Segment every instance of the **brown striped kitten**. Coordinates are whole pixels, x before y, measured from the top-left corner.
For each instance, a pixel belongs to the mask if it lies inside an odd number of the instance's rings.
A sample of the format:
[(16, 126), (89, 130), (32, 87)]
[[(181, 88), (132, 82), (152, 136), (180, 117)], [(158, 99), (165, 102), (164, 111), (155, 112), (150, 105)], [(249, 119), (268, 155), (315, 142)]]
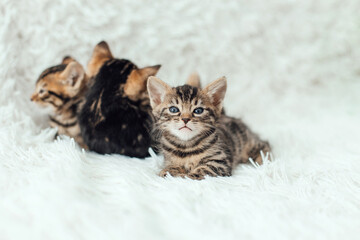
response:
[(49, 115), (50, 122), (50, 126), (58, 129), (58, 135), (66, 135), (72, 137), (82, 148), (87, 148), (82, 139), (77, 118), (77, 113), (83, 103), (87, 87), (88, 77), (87, 77), (83, 68), (79, 63), (72, 58), (67, 56), (63, 60), (61, 64), (49, 68), (42, 72), (36, 83), (36, 88), (30, 100), (44, 107), (52, 107), (53, 113)]
[(158, 135), (161, 150), (164, 155), (165, 163), (165, 168), (158, 174), (163, 177), (168, 173), (173, 176), (186, 177), (198, 180), (204, 179), (205, 175), (212, 176), (231, 176), (233, 170), (238, 164), (248, 162), (249, 158), (262, 165), (262, 158), (260, 152), (270, 152), (270, 147), (268, 142), (262, 140), (255, 134), (239, 119), (234, 118), (221, 114), (223, 102), (227, 85), (225, 77), (220, 78), (202, 89), (187, 84), (182, 86), (172, 88), (156, 77), (150, 77), (147, 84), (151, 104), (156, 121), (154, 126), (154, 130)]

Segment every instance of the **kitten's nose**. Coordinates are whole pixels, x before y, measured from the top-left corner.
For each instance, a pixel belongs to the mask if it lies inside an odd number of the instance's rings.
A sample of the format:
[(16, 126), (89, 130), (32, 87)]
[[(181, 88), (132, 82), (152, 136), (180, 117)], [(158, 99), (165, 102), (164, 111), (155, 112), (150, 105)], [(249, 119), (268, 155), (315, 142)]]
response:
[(182, 118), (182, 120), (186, 125), (190, 120), (190, 118)]

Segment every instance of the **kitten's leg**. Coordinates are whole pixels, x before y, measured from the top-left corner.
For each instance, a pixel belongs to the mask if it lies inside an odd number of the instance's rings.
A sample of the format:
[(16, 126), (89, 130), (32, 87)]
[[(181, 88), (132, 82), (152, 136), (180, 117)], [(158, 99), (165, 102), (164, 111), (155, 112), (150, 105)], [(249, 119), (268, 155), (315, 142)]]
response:
[(235, 166), (238, 162), (245, 163), (249, 162), (249, 158), (251, 158), (260, 165), (264, 162), (263, 161), (260, 152), (262, 151), (265, 155), (271, 151), (270, 145), (267, 141), (263, 141), (245, 125), (242, 121), (238, 120), (232, 120), (235, 122), (231, 122), (230, 127), (237, 135), (237, 137), (240, 141), (241, 148), (237, 150), (235, 157), (236, 161), (234, 162)]
[(265, 155), (271, 151), (269, 143), (265, 141), (259, 141), (249, 147), (247, 153), (247, 161), (250, 157), (251, 158), (257, 163), (260, 165), (263, 164), (263, 160), (260, 152), (262, 151)]
[(210, 159), (205, 162), (200, 164), (190, 172), (187, 176), (195, 180), (203, 180), (206, 175), (214, 177), (219, 176), (231, 176), (231, 171), (232, 169), (229, 162), (224, 159), (219, 160), (217, 159)]
[(168, 172), (171, 176), (176, 177), (184, 177), (186, 174), (186, 169), (182, 166), (176, 166), (170, 165), (160, 171), (159, 176), (161, 177), (165, 177), (167, 174)]

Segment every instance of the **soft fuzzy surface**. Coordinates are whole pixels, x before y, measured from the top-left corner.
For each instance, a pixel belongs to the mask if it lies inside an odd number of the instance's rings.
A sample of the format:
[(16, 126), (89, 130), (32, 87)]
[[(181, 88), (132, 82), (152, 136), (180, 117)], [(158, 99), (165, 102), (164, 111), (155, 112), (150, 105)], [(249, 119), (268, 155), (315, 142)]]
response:
[[(285, 1), (281, 0), (229, 1), (206, 2), (194, 1), (104, 1), (100, 3), (86, 1), (0, 0), (0, 230), (0, 239), (267, 239), (358, 239), (360, 232), (360, 63), (360, 0)], [(105, 156), (83, 152), (67, 137), (52, 141), (56, 130), (48, 128), (45, 113), (28, 100), (42, 69), (59, 62), (64, 55), (71, 54), (83, 64), (87, 62), (96, 43), (104, 39), (109, 43), (115, 56), (129, 58), (140, 66), (163, 64), (158, 76), (173, 85), (184, 82), (188, 74), (195, 70), (201, 74), (203, 83), (207, 83), (223, 75), (228, 77), (228, 89), (225, 104), (228, 114), (240, 117), (273, 146), (275, 160), (258, 168), (248, 165), (239, 166), (231, 178), (208, 178), (203, 181), (157, 177), (163, 160), (160, 156), (143, 160), (127, 158), (119, 155)]]

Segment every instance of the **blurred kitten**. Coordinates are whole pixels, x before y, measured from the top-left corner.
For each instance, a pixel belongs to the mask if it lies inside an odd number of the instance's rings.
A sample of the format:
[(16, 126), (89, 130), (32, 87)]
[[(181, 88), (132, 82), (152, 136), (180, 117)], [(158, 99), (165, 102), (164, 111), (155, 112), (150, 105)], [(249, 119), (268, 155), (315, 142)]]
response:
[(80, 129), (77, 118), (77, 113), (84, 101), (84, 97), (87, 90), (88, 78), (82, 66), (71, 57), (67, 56), (63, 60), (61, 64), (48, 68), (42, 72), (37, 81), (35, 90), (31, 97), (31, 101), (45, 107), (50, 106), (54, 112), (49, 115), (50, 126), (58, 128), (58, 134), (68, 135), (76, 140), (82, 148), (87, 148), (86, 147), (81, 136)]
[(88, 145), (89, 149), (102, 154), (118, 153), (126, 156), (143, 158), (149, 156), (148, 149), (152, 144), (152, 140), (150, 134), (150, 129), (153, 119), (148, 95), (146, 89), (147, 80), (149, 76), (154, 76), (160, 68), (160, 65), (150, 66), (139, 69), (131, 60), (114, 58), (107, 43), (102, 40), (95, 48), (88, 65), (87, 74), (95, 77), (91, 81), (91, 87), (86, 96), (86, 101), (79, 114), (79, 121), (84, 142)]

